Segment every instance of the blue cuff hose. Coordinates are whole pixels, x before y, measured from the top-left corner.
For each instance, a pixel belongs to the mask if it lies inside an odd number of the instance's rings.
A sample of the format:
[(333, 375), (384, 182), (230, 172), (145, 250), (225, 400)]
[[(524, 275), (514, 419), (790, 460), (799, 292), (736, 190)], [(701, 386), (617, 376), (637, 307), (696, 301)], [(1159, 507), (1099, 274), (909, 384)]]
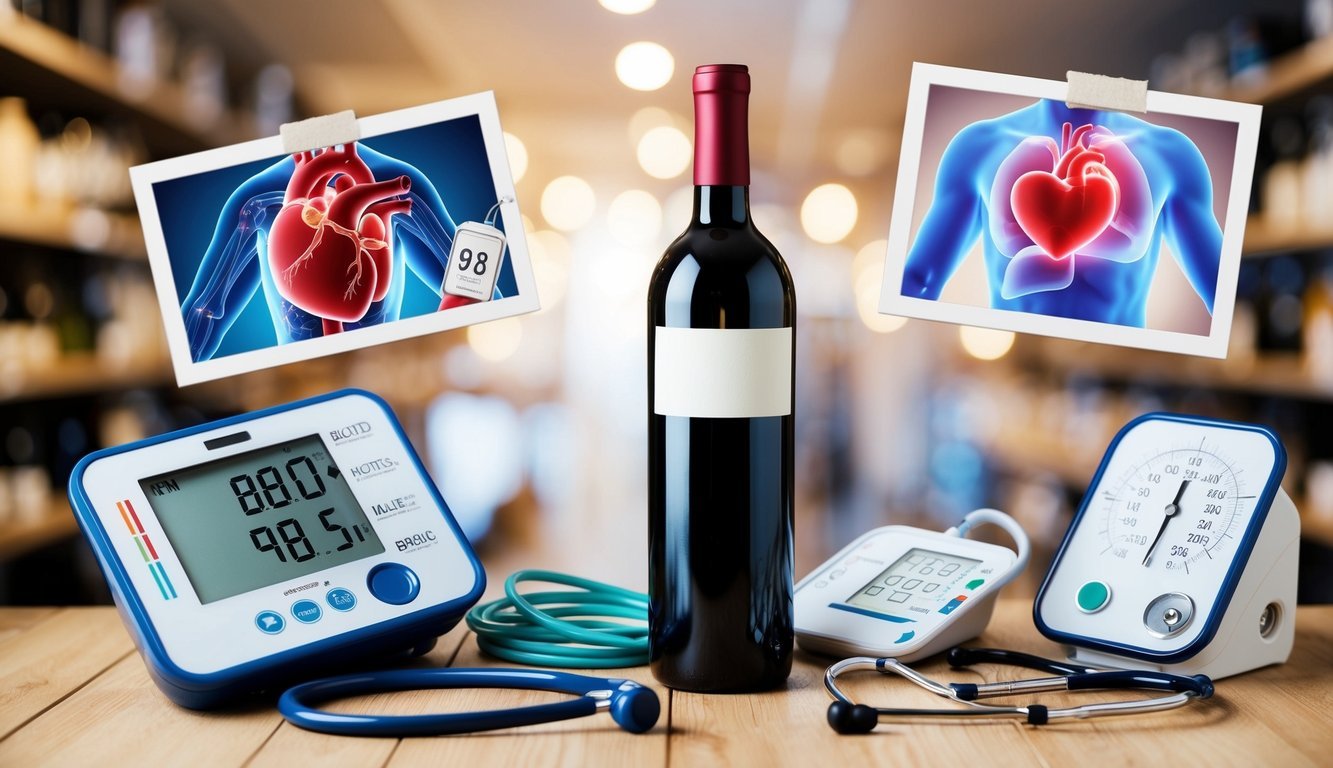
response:
[[(513, 573), (504, 583), (505, 597), (473, 608), (466, 616), (467, 625), (477, 634), (479, 647), (487, 654), (519, 664), (586, 669), (600, 669), (636, 666), (648, 663), (648, 595), (599, 582), (544, 570), (524, 570)], [(517, 586), (521, 581), (539, 582), (558, 585), (576, 590), (520, 593)]]

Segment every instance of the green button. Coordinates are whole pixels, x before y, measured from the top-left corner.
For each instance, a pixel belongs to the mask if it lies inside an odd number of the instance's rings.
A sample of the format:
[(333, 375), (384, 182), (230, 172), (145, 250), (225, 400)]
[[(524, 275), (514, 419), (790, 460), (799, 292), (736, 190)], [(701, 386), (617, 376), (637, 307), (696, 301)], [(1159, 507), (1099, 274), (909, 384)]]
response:
[(1077, 603), (1080, 610), (1085, 613), (1094, 613), (1102, 609), (1110, 600), (1110, 588), (1105, 582), (1093, 580), (1086, 583), (1079, 589), (1077, 596)]
[(966, 589), (970, 590), (974, 590), (978, 588), (985, 583), (985, 579), (974, 579), (966, 584)]

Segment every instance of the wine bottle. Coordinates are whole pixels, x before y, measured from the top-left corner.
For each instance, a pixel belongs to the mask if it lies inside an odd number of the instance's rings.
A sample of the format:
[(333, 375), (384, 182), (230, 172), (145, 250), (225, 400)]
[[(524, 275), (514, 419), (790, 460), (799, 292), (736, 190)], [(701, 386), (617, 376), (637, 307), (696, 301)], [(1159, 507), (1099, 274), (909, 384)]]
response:
[(683, 234), (670, 245), (654, 271), (648, 297), (650, 667), (658, 680), (674, 689), (708, 692), (760, 690), (781, 685), (790, 673), (793, 643), (793, 495), (795, 299), (790, 273), (773, 245), (755, 228), (749, 212), (748, 102), (750, 75), (742, 65), (699, 66), (693, 79), (696, 115), (693, 218)]

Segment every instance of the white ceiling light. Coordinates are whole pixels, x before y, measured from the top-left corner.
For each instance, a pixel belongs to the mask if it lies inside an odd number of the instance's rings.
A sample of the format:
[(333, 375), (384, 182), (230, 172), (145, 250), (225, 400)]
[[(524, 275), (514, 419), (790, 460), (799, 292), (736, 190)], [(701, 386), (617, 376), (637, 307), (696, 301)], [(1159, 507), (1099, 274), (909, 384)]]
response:
[(1011, 348), (1015, 340), (1014, 332), (969, 326), (960, 326), (959, 331), (960, 341), (965, 351), (970, 355), (981, 360), (994, 360), (1004, 356)]
[(809, 193), (802, 204), (800, 217), (803, 229), (809, 237), (819, 243), (830, 244), (838, 242), (847, 236), (855, 226), (858, 213), (856, 199), (850, 190), (841, 184), (829, 183), (817, 187)]
[(564, 231), (571, 231), (579, 229), (589, 222), (595, 211), (596, 203), (594, 192), (587, 182), (577, 176), (564, 176), (553, 180), (546, 187), (541, 197), (540, 205), (543, 216), (551, 226)]
[(662, 209), (657, 199), (648, 192), (641, 190), (628, 190), (617, 196), (611, 203), (608, 209), (608, 229), (613, 237), (622, 244), (632, 246), (655, 242), (658, 238), (662, 223)]
[(669, 179), (678, 176), (688, 168), (692, 159), (693, 149), (689, 140), (680, 129), (668, 125), (654, 128), (646, 132), (639, 141), (636, 154), (639, 164), (649, 175), (659, 179)]
[(629, 44), (622, 49), (616, 57), (615, 68), (618, 77), (623, 84), (633, 89), (643, 91), (652, 91), (661, 88), (670, 81), (674, 71), (674, 59), (667, 49), (656, 43), (642, 41)]
[(654, 6), (656, 0), (599, 0), (601, 6), (607, 10), (618, 14), (627, 15), (632, 15), (640, 13), (649, 9)]
[(525, 146), (519, 138), (508, 132), (504, 132), (503, 136), (510, 168), (514, 183), (519, 182), (525, 174), (528, 164), (528, 154)]

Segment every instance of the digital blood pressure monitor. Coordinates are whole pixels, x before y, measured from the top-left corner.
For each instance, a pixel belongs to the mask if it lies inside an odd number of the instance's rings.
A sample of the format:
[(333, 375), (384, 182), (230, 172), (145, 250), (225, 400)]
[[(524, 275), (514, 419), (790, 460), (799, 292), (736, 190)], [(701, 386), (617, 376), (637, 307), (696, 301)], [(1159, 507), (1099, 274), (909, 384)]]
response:
[[(889, 657), (908, 662), (937, 653), (980, 634), (988, 622), (999, 590), (1021, 572), (1027, 561), (1028, 539), (1021, 529), (1009, 516), (991, 509), (972, 512), (959, 527), (942, 533), (899, 525), (881, 527), (862, 535), (796, 585), (795, 602), (796, 636), (805, 649), (834, 655)], [(962, 537), (968, 528), (983, 522), (1001, 525), (1013, 536), (1019, 551)]]
[(192, 708), (211, 707), (248, 692), (274, 688), (372, 656), (429, 649), (481, 596), (485, 581), (482, 568), (388, 406), (374, 394), (347, 390), (93, 453), (78, 464), (70, 481), (70, 498), (77, 518), (106, 576), (117, 605), (156, 683), (174, 702)]

